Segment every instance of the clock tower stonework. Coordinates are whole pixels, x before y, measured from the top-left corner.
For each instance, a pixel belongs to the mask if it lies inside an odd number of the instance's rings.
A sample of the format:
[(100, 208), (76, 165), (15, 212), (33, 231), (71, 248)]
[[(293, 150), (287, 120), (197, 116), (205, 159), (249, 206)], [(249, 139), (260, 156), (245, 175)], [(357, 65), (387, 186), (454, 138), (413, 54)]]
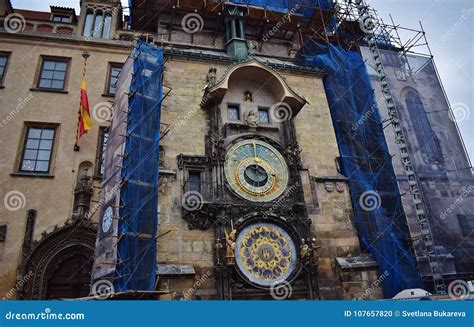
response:
[[(160, 174), (162, 183), (159, 204), (161, 233), (169, 233), (158, 239), (158, 290), (171, 292), (161, 298), (185, 299), (324, 299), (361, 297), (378, 275), (377, 268), (372, 259), (361, 254), (358, 237), (353, 223), (350, 199), (345, 178), (338, 173), (338, 150), (320, 73), (316, 71), (302, 73), (292, 69), (275, 69), (255, 59), (251, 59), (230, 65), (194, 63), (171, 59), (172, 74), (164, 73), (164, 83), (173, 87), (173, 108), (186, 104), (176, 118), (164, 109), (162, 119), (180, 123), (169, 127), (173, 133), (162, 141), (165, 166), (173, 168), (172, 157), (176, 158), (176, 176)], [(183, 91), (177, 84), (180, 79), (186, 79), (186, 85), (196, 85), (195, 89)], [(188, 109), (191, 95), (200, 95), (195, 108)], [(190, 81), (197, 71), (201, 72), (200, 80)], [(378, 297), (377, 289), (370, 297)]]

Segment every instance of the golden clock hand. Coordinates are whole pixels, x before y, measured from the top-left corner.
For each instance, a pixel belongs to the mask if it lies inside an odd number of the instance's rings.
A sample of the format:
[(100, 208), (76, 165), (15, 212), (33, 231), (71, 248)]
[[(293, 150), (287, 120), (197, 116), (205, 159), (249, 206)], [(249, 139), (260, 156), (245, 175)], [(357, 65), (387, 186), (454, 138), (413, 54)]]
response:
[(254, 154), (254, 160), (257, 162), (256, 146), (256, 144), (255, 139), (253, 142)]

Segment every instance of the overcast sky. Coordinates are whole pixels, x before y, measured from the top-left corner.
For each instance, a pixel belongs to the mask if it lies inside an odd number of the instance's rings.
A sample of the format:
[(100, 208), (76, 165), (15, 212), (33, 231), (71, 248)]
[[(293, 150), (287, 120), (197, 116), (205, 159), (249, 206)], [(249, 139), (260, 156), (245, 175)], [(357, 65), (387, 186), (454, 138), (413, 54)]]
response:
[[(471, 159), (474, 160), (474, 56), (474, 0), (368, 0), (369, 4), (373, 6), (384, 20), (388, 22), (388, 14), (391, 13), (396, 23), (402, 26), (418, 29), (420, 20), (425, 30), (437, 66), (448, 95), (449, 100), (452, 105), (456, 104), (460, 120), (458, 123)], [(79, 13), (79, 0), (12, 0), (13, 7), (19, 8), (48, 11), (50, 5), (76, 8), (76, 12)], [(128, 6), (128, 0), (122, 0), (123, 6)]]

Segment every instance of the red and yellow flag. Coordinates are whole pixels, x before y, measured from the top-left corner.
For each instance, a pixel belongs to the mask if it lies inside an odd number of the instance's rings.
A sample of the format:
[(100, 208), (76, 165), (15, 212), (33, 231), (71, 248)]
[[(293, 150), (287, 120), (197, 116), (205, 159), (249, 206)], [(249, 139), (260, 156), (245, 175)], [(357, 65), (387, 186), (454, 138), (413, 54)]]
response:
[(92, 120), (90, 115), (90, 111), (87, 92), (86, 85), (86, 80), (84, 75), (81, 86), (80, 103), (79, 121), (78, 134), (78, 138), (80, 138), (83, 134), (87, 133), (91, 128), (92, 130)]

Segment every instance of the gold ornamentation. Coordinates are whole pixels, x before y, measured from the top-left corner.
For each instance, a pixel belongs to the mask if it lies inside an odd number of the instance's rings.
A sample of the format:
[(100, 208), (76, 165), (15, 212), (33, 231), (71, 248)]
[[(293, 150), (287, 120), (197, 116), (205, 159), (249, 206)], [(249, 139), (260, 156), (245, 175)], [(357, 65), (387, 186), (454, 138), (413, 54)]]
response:
[(287, 279), (295, 267), (296, 258), (296, 254), (293, 242), (287, 233), (279, 227), (272, 224), (261, 223), (249, 227), (243, 230), (237, 241), (236, 255), (238, 256), (238, 264), (240, 269), (251, 281), (261, 285), (268, 286), (275, 282), (280, 282)]

